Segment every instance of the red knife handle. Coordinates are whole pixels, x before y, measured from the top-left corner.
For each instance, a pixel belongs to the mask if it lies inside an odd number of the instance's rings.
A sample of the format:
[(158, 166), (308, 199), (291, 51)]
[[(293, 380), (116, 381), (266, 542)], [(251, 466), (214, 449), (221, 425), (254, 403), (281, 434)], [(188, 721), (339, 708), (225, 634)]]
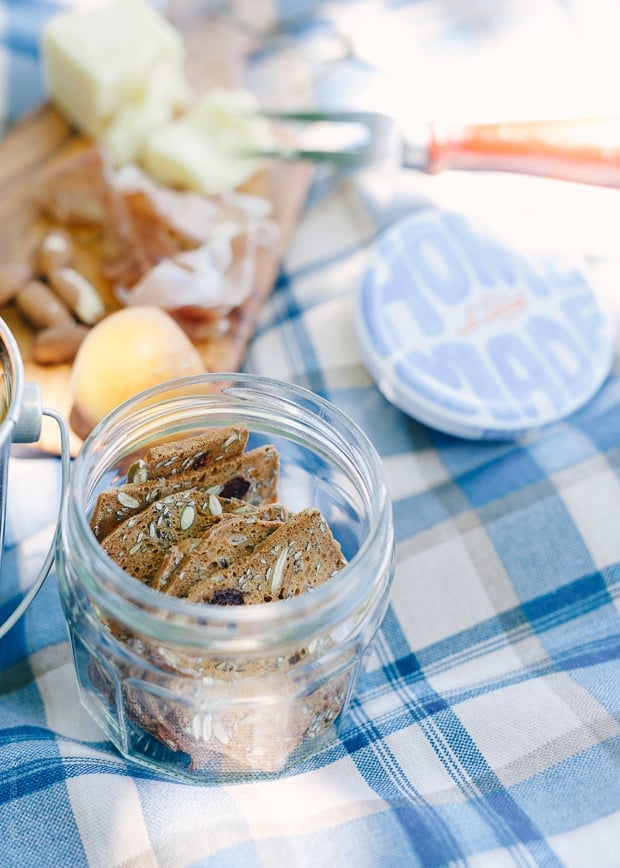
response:
[(444, 127), (440, 124), (432, 124), (428, 146), (426, 171), (434, 173), (447, 169), (510, 171), (609, 186), (620, 186), (620, 118), (586, 118), (574, 120), (526, 121)]

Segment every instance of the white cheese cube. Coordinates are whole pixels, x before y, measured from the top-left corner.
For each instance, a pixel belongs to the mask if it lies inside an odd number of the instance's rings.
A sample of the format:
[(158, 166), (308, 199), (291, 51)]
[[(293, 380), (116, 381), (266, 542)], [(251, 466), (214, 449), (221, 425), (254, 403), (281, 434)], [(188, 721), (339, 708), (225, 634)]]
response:
[[(155, 100), (151, 82), (155, 77), (161, 79), (163, 70), (170, 80), (155, 121), (169, 120), (177, 109), (186, 106), (190, 92), (183, 75), (184, 49), (180, 33), (158, 12), (144, 0), (114, 0), (108, 4), (87, 9), (62, 13), (52, 19), (44, 32), (42, 45), (45, 76), (49, 97), (70, 122), (82, 132), (97, 140), (121, 112), (131, 111), (130, 107), (150, 106)], [(143, 110), (147, 123), (151, 123), (150, 107)]]
[(140, 154), (140, 162), (155, 179), (164, 184), (211, 194), (215, 194), (237, 188), (250, 179), (262, 165), (262, 160), (242, 155), (253, 150), (269, 149), (273, 147), (272, 124), (257, 115), (258, 103), (250, 92), (243, 89), (212, 88), (204, 93), (186, 114), (169, 124), (158, 128), (148, 137)]
[(136, 161), (145, 140), (152, 131), (170, 122), (176, 114), (179, 107), (187, 101), (187, 90), (185, 82), (176, 68), (161, 61), (154, 70), (144, 91), (131, 101), (126, 101), (119, 109), (99, 137), (115, 165), (122, 166)]

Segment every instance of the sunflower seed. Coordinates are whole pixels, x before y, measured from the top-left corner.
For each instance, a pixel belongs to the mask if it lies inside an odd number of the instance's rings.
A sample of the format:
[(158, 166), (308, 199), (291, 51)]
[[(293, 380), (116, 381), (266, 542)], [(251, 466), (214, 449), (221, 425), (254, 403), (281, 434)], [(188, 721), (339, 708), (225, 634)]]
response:
[(223, 445), (224, 450), (228, 449), (232, 444), (236, 442), (240, 439), (240, 435), (236, 432), (229, 436), (226, 440)]
[(281, 553), (280, 553), (274, 566), (273, 575), (271, 580), (270, 591), (273, 596), (275, 596), (280, 592), (282, 585), (284, 575), (284, 571), (288, 557), (288, 551), (285, 547)]
[(119, 491), (117, 495), (117, 499), (122, 506), (128, 508), (138, 508), (141, 502), (134, 497), (123, 491)]
[(218, 498), (214, 494), (210, 494), (208, 502), (209, 506), (209, 510), (212, 515), (220, 515), (223, 511), (222, 506)]
[(145, 462), (141, 459), (129, 468), (128, 475), (128, 482), (142, 483), (147, 481), (148, 477), (148, 471)]
[(184, 508), (180, 516), (180, 526), (182, 530), (186, 530), (191, 527), (195, 519), (196, 512), (194, 506), (191, 504), (187, 504)]
[(194, 716), (192, 722), (192, 733), (195, 739), (207, 741), (211, 738), (212, 730), (212, 716), (209, 714), (197, 712)]

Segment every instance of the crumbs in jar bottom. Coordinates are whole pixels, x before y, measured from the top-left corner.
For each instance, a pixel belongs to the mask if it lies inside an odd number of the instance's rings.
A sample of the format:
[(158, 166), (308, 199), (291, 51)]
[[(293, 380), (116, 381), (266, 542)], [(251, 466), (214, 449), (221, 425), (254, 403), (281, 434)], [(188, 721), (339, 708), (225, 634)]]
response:
[[(89, 669), (91, 683), (112, 705), (122, 700), (124, 716), (138, 727), (134, 733), (128, 725), (124, 727), (128, 753), (164, 758), (169, 751), (175, 757), (179, 752), (187, 758), (186, 765), (190, 773), (241, 774), (247, 771), (268, 774), (281, 771), (304, 744), (319, 739), (338, 718), (345, 704), (350, 683), (350, 673), (339, 673), (307, 693), (300, 693), (291, 667), (288, 672), (277, 672), (280, 661), (271, 673), (259, 672), (250, 664), (244, 674), (234, 671), (205, 676), (191, 675), (199, 683), (193, 691), (186, 680), (187, 694), (180, 693), (181, 683), (177, 673), (171, 672), (169, 684), (161, 673), (155, 681), (138, 669), (128, 670), (122, 683), (120, 698), (105, 668), (91, 658)], [(196, 701), (201, 692), (209, 699)], [(155, 740), (155, 745), (145, 740), (145, 736)], [(116, 636), (132, 643), (132, 638)], [(157, 656), (153, 646), (152, 661)], [(269, 702), (264, 700), (269, 690)]]
[[(100, 492), (90, 519), (91, 528), (106, 553), (126, 572), (160, 592), (200, 604), (238, 606), (272, 602), (303, 594), (322, 584), (346, 565), (345, 558), (322, 513), (311, 507), (292, 514), (278, 499), (279, 454), (272, 444), (246, 450), (249, 434), (246, 425), (236, 424), (151, 448), (128, 468), (127, 481)], [(324, 636), (283, 656), (242, 660), (207, 654), (194, 656), (155, 644), (108, 621), (107, 629), (147, 666), (129, 667), (123, 689), (124, 710), (140, 727), (168, 748), (189, 754), (192, 768), (202, 768), (212, 763), (214, 753), (240, 766), (266, 771), (278, 770), (303, 739), (315, 738), (328, 728), (343, 708), (349, 676), (339, 677), (308, 693), (295, 670), (298, 665), (324, 652), (331, 640)], [(94, 686), (111, 697), (113, 686), (96, 663), (90, 670)], [(265, 711), (255, 699), (265, 693), (272, 681), (273, 701)], [(188, 695), (179, 695), (179, 675), (183, 676)], [(153, 682), (148, 675), (149, 665), (160, 674)], [(234, 703), (226, 702), (233, 691)]]

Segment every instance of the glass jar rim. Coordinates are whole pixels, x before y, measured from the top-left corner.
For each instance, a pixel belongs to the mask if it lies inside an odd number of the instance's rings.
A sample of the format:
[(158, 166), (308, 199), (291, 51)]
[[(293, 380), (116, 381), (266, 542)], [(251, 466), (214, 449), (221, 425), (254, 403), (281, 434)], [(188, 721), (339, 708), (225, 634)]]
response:
[[(156, 639), (164, 629), (167, 638), (184, 645), (202, 645), (208, 636), (210, 647), (241, 650), (269, 644), (269, 634), (294, 638), (313, 633), (354, 610), (372, 590), (375, 572), (370, 561), (391, 557), (392, 513), (380, 458), (371, 441), (354, 420), (333, 404), (305, 387), (254, 374), (218, 372), (182, 378), (157, 385), (124, 402), (104, 418), (86, 438), (74, 464), (70, 487), (65, 500), (62, 547), (77, 545), (81, 559), (81, 579), (94, 599), (108, 614)], [(339, 448), (347, 452), (350, 462), (354, 456), (364, 463), (356, 469), (365, 487), (363, 493), (369, 516), (369, 531), (349, 563), (328, 581), (308, 593), (278, 601), (234, 607), (195, 603), (163, 594), (135, 579), (128, 581), (128, 574), (105, 553), (90, 528), (87, 512), (89, 458), (98, 451), (100, 438), (131, 418), (138, 429), (141, 419), (157, 408), (170, 407), (186, 399), (180, 395), (195, 389), (205, 389), (217, 383), (229, 385), (220, 393), (214, 393), (214, 401), (227, 395), (240, 398), (266, 399), (288, 409), (297, 408), (297, 423), (307, 417), (324, 431), (331, 427), (347, 437), (340, 437)], [(75, 521), (77, 540), (67, 541), (67, 526)]]

